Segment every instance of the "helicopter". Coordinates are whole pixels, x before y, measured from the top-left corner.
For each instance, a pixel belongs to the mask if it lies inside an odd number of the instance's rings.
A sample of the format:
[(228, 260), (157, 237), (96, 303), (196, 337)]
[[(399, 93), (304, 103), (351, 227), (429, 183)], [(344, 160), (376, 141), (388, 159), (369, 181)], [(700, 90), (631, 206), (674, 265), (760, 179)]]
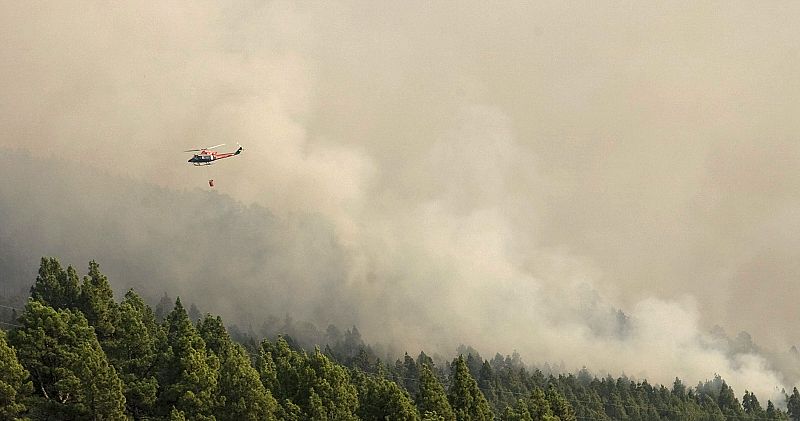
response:
[[(209, 147), (198, 149), (187, 150), (183, 152), (197, 152), (187, 161), (195, 166), (207, 166), (212, 164), (219, 159), (227, 158), (238, 155), (243, 151), (243, 147), (237, 142), (238, 148), (235, 152), (219, 152), (211, 150), (223, 146), (226, 144), (221, 144)], [(214, 179), (208, 180), (209, 187), (214, 188)]]
[(211, 150), (226, 145), (222, 144), (198, 149), (187, 150), (183, 152), (196, 152), (190, 160), (186, 161), (196, 166), (201, 166), (210, 165), (220, 159), (227, 158), (238, 155), (243, 151), (243, 147), (237, 143), (238, 149), (234, 152), (229, 152), (225, 153)]

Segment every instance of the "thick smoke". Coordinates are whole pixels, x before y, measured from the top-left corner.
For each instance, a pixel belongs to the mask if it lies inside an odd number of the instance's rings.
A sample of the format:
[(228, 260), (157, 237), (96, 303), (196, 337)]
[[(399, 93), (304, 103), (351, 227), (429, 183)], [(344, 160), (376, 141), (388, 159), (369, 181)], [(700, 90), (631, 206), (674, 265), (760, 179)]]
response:
[[(165, 288), (233, 316), (289, 313), (321, 323), (356, 324), (371, 339), (397, 342), (411, 351), (432, 347), (449, 350), (464, 340), (487, 352), (519, 350), (528, 361), (564, 360), (567, 364), (643, 376), (668, 384), (675, 375), (691, 382), (718, 374), (766, 397), (797, 379), (770, 369), (768, 352), (734, 352), (705, 333), (715, 324), (752, 333), (756, 341), (781, 350), (800, 341), (796, 319), (800, 188), (797, 107), (800, 91), (795, 73), (800, 41), (794, 28), (800, 5), (755, 6), (749, 3), (578, 6), (415, 1), (395, 6), (370, 2), (247, 2), (100, 6), (65, 2), (49, 5), (5, 4), (0, 19), (0, 146), (32, 153), (5, 166), (2, 258), (11, 260), (39, 254), (62, 255), (73, 265), (95, 257), (122, 287), (137, 286), (158, 295)], [(180, 150), (238, 140), (246, 153), (208, 168), (190, 168)], [(216, 194), (195, 189), (216, 178)]]

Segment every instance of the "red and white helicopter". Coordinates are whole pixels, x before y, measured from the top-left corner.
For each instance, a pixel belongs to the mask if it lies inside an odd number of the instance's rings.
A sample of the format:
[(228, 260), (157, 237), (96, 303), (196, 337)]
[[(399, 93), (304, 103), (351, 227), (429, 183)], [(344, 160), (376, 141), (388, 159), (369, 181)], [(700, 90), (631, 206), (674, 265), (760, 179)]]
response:
[(191, 163), (196, 166), (210, 165), (220, 159), (227, 158), (238, 155), (244, 150), (237, 142), (238, 148), (235, 152), (230, 152), (226, 153), (211, 150), (225, 145), (226, 144), (221, 144), (209, 147), (198, 149), (187, 150), (183, 152), (197, 152), (187, 162)]
[[(237, 143), (238, 149), (234, 152), (219, 152), (211, 150), (223, 146), (226, 144), (221, 144), (209, 147), (198, 149), (187, 150), (183, 152), (197, 152), (187, 161), (195, 166), (205, 166), (213, 164), (216, 160), (232, 157), (238, 155), (243, 151), (243, 147)], [(214, 188), (214, 179), (209, 179), (209, 186)]]

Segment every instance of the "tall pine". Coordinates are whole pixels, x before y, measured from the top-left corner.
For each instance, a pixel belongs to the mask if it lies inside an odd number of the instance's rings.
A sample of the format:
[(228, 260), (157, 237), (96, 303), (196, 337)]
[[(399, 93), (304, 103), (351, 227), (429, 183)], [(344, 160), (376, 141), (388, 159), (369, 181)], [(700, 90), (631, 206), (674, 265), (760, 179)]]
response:
[(98, 263), (92, 259), (89, 264), (88, 275), (83, 277), (83, 282), (80, 289), (80, 305), (79, 309), (83, 312), (90, 325), (94, 327), (101, 345), (104, 345), (114, 332), (116, 312), (116, 304), (114, 300), (112, 289), (106, 276), (101, 273)]
[(166, 336), (160, 326), (156, 324), (153, 312), (134, 291), (130, 290), (118, 307), (115, 330), (107, 342), (106, 351), (110, 361), (118, 371), (119, 375), (123, 382), (127, 409), (137, 419), (153, 411), (157, 395), (158, 386), (157, 377), (160, 357), (164, 348)]
[(561, 421), (577, 421), (577, 417), (571, 405), (561, 393), (552, 385), (547, 391), (546, 396), (551, 408), (553, 414)]
[(42, 257), (37, 277), (34, 284), (30, 290), (31, 298), (45, 305), (51, 306), (55, 309), (65, 309), (69, 308), (73, 309), (79, 307), (80, 293), (80, 289), (78, 283), (78, 277), (75, 269), (70, 266), (65, 271), (56, 258), (48, 257)]
[(4, 331), (0, 331), (0, 419), (14, 419), (27, 410), (24, 401), (32, 392), (33, 388), (28, 371), (24, 369), (18, 360), (15, 350), (7, 344)]
[(448, 393), (448, 399), (454, 411), (457, 421), (492, 421), (494, 417), (488, 402), (479, 389), (477, 383), (471, 374), (466, 362), (463, 356), (459, 356), (451, 365), (451, 384)]
[(443, 386), (439, 380), (435, 377), (428, 363), (419, 363), (418, 391), (415, 401), (420, 414), (424, 416), (435, 417), (439, 417), (444, 421), (455, 421), (456, 417), (448, 400)]
[(174, 408), (183, 413), (189, 420), (212, 420), (218, 404), (218, 387), (217, 380), (219, 361), (214, 355), (206, 350), (205, 343), (189, 319), (186, 311), (178, 298), (172, 311), (166, 316), (165, 325), (167, 337), (167, 343), (169, 347), (159, 381), (161, 387), (158, 399), (158, 406), (163, 414), (167, 415)]
[(19, 361), (30, 371), (35, 391), (44, 400), (42, 405), (47, 417), (58, 419), (123, 419), (125, 400), (122, 390), (122, 384), (99, 344), (92, 328), (81, 313), (66, 309), (57, 311), (34, 300), (30, 300), (18, 322), (23, 326), (11, 332), (8, 341), (16, 348)]
[(244, 347), (239, 344), (233, 343), (220, 318), (208, 315), (199, 322), (198, 330), (207, 347), (220, 361), (220, 369), (218, 373), (218, 381), (220, 402), (216, 412), (216, 418), (221, 421), (252, 420), (277, 420), (277, 402), (260, 381), (259, 374), (251, 364), (249, 356)]
[(357, 386), (359, 398), (358, 415), (361, 420), (411, 421), (416, 421), (420, 419), (418, 412), (407, 391), (402, 389), (397, 383), (378, 376), (368, 375), (358, 370), (355, 375), (355, 382)]
[(317, 349), (310, 356), (304, 352), (292, 350), (285, 339), (279, 338), (274, 345), (266, 340), (261, 343), (261, 354), (258, 364), (261, 379), (281, 405), (284, 412), (283, 418), (294, 418), (322, 420), (357, 420), (358, 396), (355, 386), (351, 384), (349, 374), (345, 368), (334, 363)]
[(517, 403), (512, 407), (507, 407), (503, 419), (505, 421), (561, 421), (554, 414), (550, 404), (543, 390), (539, 388), (535, 388), (530, 394), (524, 398), (518, 399)]
[(795, 386), (792, 393), (787, 400), (787, 411), (789, 416), (792, 421), (800, 421), (800, 394)]

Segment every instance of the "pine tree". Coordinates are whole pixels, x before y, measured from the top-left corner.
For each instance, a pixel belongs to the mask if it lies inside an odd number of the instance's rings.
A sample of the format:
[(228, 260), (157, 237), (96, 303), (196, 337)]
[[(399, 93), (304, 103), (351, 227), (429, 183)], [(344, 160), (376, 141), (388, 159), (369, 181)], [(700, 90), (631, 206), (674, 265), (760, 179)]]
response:
[(67, 309), (57, 311), (34, 300), (30, 300), (19, 320), (23, 327), (11, 332), (9, 342), (16, 348), (19, 360), (30, 372), (35, 389), (44, 399), (48, 416), (54, 418), (72, 419), (76, 418), (123, 419), (125, 400), (122, 391), (122, 383), (103, 352), (92, 329), (82, 314)]
[(745, 413), (746, 414), (759, 418), (764, 417), (764, 411), (754, 393), (746, 391), (743, 397), (742, 406)]
[(197, 320), (197, 331), (200, 336), (205, 342), (206, 349), (212, 352), (219, 357), (229, 351), (232, 344), (231, 339), (222, 321), (221, 316), (214, 317), (208, 314), (202, 319)]
[(276, 415), (278, 411), (278, 404), (269, 391), (265, 389), (259, 378), (258, 374), (250, 364), (250, 360), (244, 348), (238, 344), (233, 344), (232, 348), (223, 359), (220, 370), (219, 386), (224, 402), (217, 414), (217, 419), (221, 421), (228, 420), (234, 421), (239, 420), (277, 420)]
[(419, 365), (419, 388), (415, 401), (420, 414), (426, 415), (429, 417), (436, 416), (440, 417), (445, 421), (455, 421), (456, 417), (448, 400), (443, 386), (434, 375), (429, 365), (425, 363)]
[(107, 342), (106, 351), (110, 362), (116, 368), (123, 383), (127, 410), (137, 418), (152, 412), (156, 401), (158, 383), (156, 378), (157, 372), (159, 352), (165, 346), (165, 336), (162, 329), (155, 322), (153, 312), (134, 291), (130, 290), (117, 308), (116, 326), (114, 332)]
[(549, 402), (546, 395), (543, 390), (539, 388), (535, 388), (526, 398), (518, 400), (514, 409), (518, 415), (517, 418), (510, 418), (517, 420), (529, 419), (532, 421), (558, 421), (560, 418), (556, 418), (551, 407), (551, 402)]
[(189, 319), (186, 311), (178, 298), (172, 311), (167, 315), (165, 323), (170, 354), (166, 358), (166, 364), (162, 371), (159, 381), (162, 389), (158, 398), (158, 405), (165, 414), (174, 407), (189, 419), (198, 420), (206, 420), (213, 419), (213, 415), (218, 406), (217, 393), (217, 380), (220, 360), (206, 350), (205, 343)]
[[(527, 397), (517, 400), (513, 407), (507, 407), (502, 418), (505, 421), (545, 421), (576, 420), (575, 414), (570, 412), (571, 409), (558, 408), (559, 412), (563, 414), (565, 418), (560, 418), (555, 415), (550, 401), (544, 391), (540, 388), (536, 387)], [(556, 403), (557, 408), (562, 403)]]
[(309, 366), (313, 371), (313, 377), (305, 379), (321, 398), (330, 418), (334, 420), (356, 420), (355, 412), (358, 406), (358, 399), (355, 387), (351, 384), (349, 375), (344, 367), (333, 363), (330, 359), (325, 357), (318, 348), (308, 357)]
[(479, 389), (477, 383), (470, 373), (469, 369), (463, 356), (459, 356), (451, 365), (451, 376), (452, 382), (448, 394), (448, 399), (454, 411), (457, 421), (490, 421), (494, 418), (491, 410), (489, 404)]
[(790, 416), (779, 409), (775, 408), (774, 404), (769, 399), (767, 403), (767, 408), (765, 412), (765, 418), (769, 420), (788, 421)]
[(224, 326), (220, 317), (213, 318), (210, 314), (198, 323), (198, 332), (205, 341), (207, 349), (215, 354), (220, 361), (220, 368), (218, 376), (219, 393), (222, 403), (217, 407), (216, 418), (221, 421), (228, 420), (275, 420), (278, 404), (259, 379), (259, 373), (252, 367), (248, 354), (241, 345), (233, 343)]
[(51, 306), (55, 309), (73, 309), (78, 308), (79, 304), (80, 292), (78, 284), (78, 277), (76, 271), (70, 265), (65, 272), (56, 258), (42, 257), (38, 274), (34, 284), (30, 290), (31, 298), (45, 305)]
[(406, 353), (404, 356), (403, 365), (403, 369), (402, 374), (403, 380), (401, 383), (410, 394), (415, 395), (418, 390), (418, 384), (417, 379), (419, 375), (418, 370), (415, 360)]
[(79, 309), (84, 313), (90, 325), (94, 327), (100, 343), (105, 346), (106, 342), (114, 332), (114, 328), (116, 315), (116, 305), (111, 287), (106, 276), (101, 273), (97, 262), (93, 260), (89, 264), (88, 275), (83, 278), (83, 282), (80, 289), (80, 304)]
[(33, 391), (32, 383), (29, 379), (29, 374), (19, 362), (15, 350), (9, 346), (6, 341), (4, 332), (0, 330), (0, 419), (14, 419), (27, 410), (24, 401)]
[(789, 417), (793, 421), (800, 421), (800, 394), (795, 386), (792, 394), (787, 400), (787, 409)]
[(686, 395), (686, 387), (680, 379), (676, 377), (674, 382), (673, 385), (672, 391), (671, 393), (677, 397), (682, 400), (685, 399)]
[(741, 415), (742, 411), (741, 406), (732, 389), (731, 389), (724, 380), (722, 384), (717, 401), (720, 410), (728, 417), (737, 417)]
[(416, 363), (418, 367), (420, 367), (425, 364), (429, 365), (429, 368), (434, 366), (434, 364), (433, 359), (426, 354), (422, 351), (421, 351), (416, 360)]
[(523, 399), (519, 399), (514, 407), (508, 406), (505, 409), (501, 418), (504, 421), (533, 421), (533, 419), (525, 404)]
[[(280, 337), (274, 345), (265, 340), (261, 345), (262, 355), (258, 361), (259, 373), (263, 381), (280, 403), (285, 413), (296, 413), (295, 405), (303, 412), (303, 418), (339, 420), (357, 420), (355, 413), (358, 406), (358, 398), (356, 389), (350, 382), (350, 378), (344, 367), (335, 364), (317, 348), (312, 355), (292, 350), (286, 340)], [(274, 367), (274, 384), (270, 371)]]
[(577, 421), (576, 415), (572, 407), (562, 394), (554, 387), (550, 387), (546, 393), (547, 399), (550, 404), (551, 409), (554, 415), (561, 421)]
[(381, 377), (369, 376), (358, 370), (354, 380), (357, 385), (359, 401), (358, 412), (356, 412), (361, 420), (414, 421), (421, 419), (408, 393), (394, 382)]
[(776, 419), (776, 415), (777, 416), (775, 407), (771, 400), (768, 400), (766, 412), (766, 417), (769, 419)]
[(499, 397), (496, 388), (496, 378), (493, 370), (488, 360), (484, 360), (478, 375), (478, 387), (483, 393), (487, 400), (493, 408), (497, 409), (499, 405)]
[(284, 396), (278, 382), (277, 375), (277, 368), (272, 356), (272, 354), (269, 350), (269, 347), (265, 348), (263, 344), (262, 344), (255, 362), (255, 367), (259, 375), (260, 380), (264, 387), (274, 395), (278, 392), (278, 396), (282, 397)]

